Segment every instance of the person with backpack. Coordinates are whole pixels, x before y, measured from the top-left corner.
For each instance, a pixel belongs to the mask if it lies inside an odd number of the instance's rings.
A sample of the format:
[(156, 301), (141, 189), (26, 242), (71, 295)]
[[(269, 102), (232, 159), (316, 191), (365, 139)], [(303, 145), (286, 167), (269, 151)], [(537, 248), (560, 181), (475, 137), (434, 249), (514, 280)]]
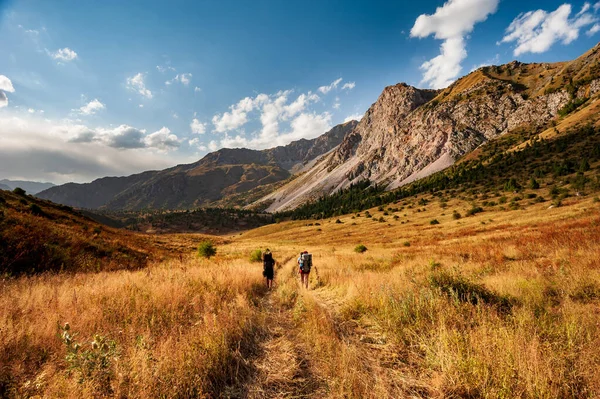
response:
[(309, 276), (312, 266), (312, 255), (307, 252), (309, 251), (305, 251), (300, 253), (300, 255), (298, 259), (299, 271), (301, 278), (301, 285), (308, 289)]
[(271, 289), (274, 277), (274, 268), (275, 262), (273, 258), (272, 254), (269, 249), (266, 249), (263, 255), (263, 275), (266, 279), (266, 284), (268, 289)]

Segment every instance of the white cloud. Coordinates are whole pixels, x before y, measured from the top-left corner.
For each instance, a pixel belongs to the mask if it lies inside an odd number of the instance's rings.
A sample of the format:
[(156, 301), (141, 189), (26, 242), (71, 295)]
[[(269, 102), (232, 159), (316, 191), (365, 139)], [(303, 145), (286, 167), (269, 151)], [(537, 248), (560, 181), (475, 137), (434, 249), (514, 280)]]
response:
[(340, 102), (340, 98), (338, 97), (335, 98), (335, 103), (333, 104), (333, 108), (337, 110), (338, 109), (339, 109), (341, 105)]
[(72, 61), (78, 58), (78, 54), (74, 51), (67, 47), (66, 47), (53, 52), (49, 52), (50, 56), (54, 59), (61, 62), (67, 62)]
[(170, 129), (163, 127), (161, 129), (155, 132), (148, 135), (144, 138), (144, 142), (147, 148), (154, 148), (165, 151), (176, 148), (180, 146), (180, 142), (177, 136), (171, 133)]
[(141, 95), (149, 99), (153, 99), (153, 95), (150, 90), (146, 88), (144, 80), (145, 76), (141, 73), (139, 73), (127, 79), (127, 87), (132, 90), (137, 91)]
[(517, 56), (527, 53), (543, 53), (550, 49), (556, 42), (560, 42), (565, 45), (569, 44), (578, 38), (580, 29), (597, 21), (596, 17), (588, 12), (590, 5), (585, 3), (581, 11), (570, 19), (572, 8), (570, 4), (564, 4), (560, 6), (554, 11), (549, 13), (543, 10), (530, 11), (519, 15), (508, 27), (501, 43), (507, 43), (516, 42), (516, 46), (514, 50), (514, 55)]
[(29, 108), (28, 111), (28, 113), (35, 113), (35, 109), (31, 108)]
[(171, 85), (172, 83), (179, 82), (186, 86), (188, 86), (191, 81), (192, 75), (191, 73), (184, 73), (180, 74), (177, 74), (174, 78), (170, 80), (165, 82), (166, 85)]
[(206, 125), (205, 123), (201, 123), (197, 118), (194, 118), (190, 124), (190, 126), (192, 133), (199, 134), (204, 134), (206, 130)]
[(199, 87), (197, 86), (194, 88), (194, 92), (200, 92), (203, 90)]
[(329, 85), (325, 86), (322, 86), (318, 88), (318, 91), (322, 93), (322, 94), (326, 94), (328, 93), (339, 85), (340, 82), (341, 84), (342, 78), (338, 78)]
[(467, 54), (465, 47), (465, 36), (472, 31), (476, 23), (485, 21), (489, 15), (496, 12), (499, 0), (449, 0), (442, 6), (437, 8), (433, 15), (423, 14), (418, 17), (410, 33), (410, 37), (424, 38), (432, 35), (439, 40), (444, 40), (440, 48), (440, 55), (422, 64), (420, 68), (424, 71), (422, 82), (433, 88), (442, 88), (448, 86), (457, 78), (461, 71), (461, 62), (466, 58)]
[(171, 66), (167, 65), (163, 66), (156, 66), (156, 68), (159, 72), (164, 73), (168, 71), (176, 71), (176, 69)]
[(600, 9), (600, 1), (599, 1), (593, 5), (594, 12), (598, 12)]
[(144, 104), (139, 104), (139, 108), (143, 108), (144, 106)]
[(80, 112), (85, 115), (92, 115), (96, 113), (97, 111), (102, 110), (106, 108), (104, 104), (99, 101), (98, 99), (94, 99), (87, 104), (85, 105), (80, 108)]
[(591, 37), (592, 36), (598, 32), (600, 31), (600, 24), (595, 23), (586, 33), (587, 35)]
[(247, 116), (248, 112), (252, 111), (255, 107), (253, 98), (247, 97), (238, 102), (237, 104), (230, 106), (230, 112), (226, 112), (221, 115), (216, 115), (212, 117), (212, 122), (215, 127), (215, 131), (221, 133), (236, 129), (246, 124), (248, 120)]
[(364, 115), (365, 114), (353, 114), (348, 116), (344, 119), (344, 123), (346, 123), (353, 120), (360, 121)]
[(4, 75), (0, 75), (0, 108), (6, 107), (8, 104), (8, 97), (5, 93), (14, 93), (15, 90), (10, 79)]
[(351, 90), (355, 88), (355, 82), (347, 82), (342, 86), (342, 90)]
[(0, 169), (5, 177), (32, 180), (45, 180), (61, 183), (72, 181), (82, 182), (105, 176), (126, 175), (152, 169), (162, 169), (182, 161), (168, 156), (164, 149), (170, 149), (178, 144), (175, 136), (163, 129), (146, 136), (145, 131), (124, 125), (114, 128), (92, 128), (69, 121), (54, 121), (30, 115), (26, 117), (10, 116), (5, 113), (0, 118)]
[(211, 151), (215, 151), (218, 150), (219, 147), (217, 142), (215, 140), (211, 140), (208, 145), (208, 149)]

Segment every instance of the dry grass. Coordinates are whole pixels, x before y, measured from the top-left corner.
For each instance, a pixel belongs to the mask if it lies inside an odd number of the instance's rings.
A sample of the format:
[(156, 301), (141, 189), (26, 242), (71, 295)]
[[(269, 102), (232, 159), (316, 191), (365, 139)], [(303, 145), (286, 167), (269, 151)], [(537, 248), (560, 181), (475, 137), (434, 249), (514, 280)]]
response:
[[(590, 198), (565, 199), (563, 207), (548, 209), (548, 203), (529, 205), (523, 210), (490, 210), (454, 221), (452, 213), (456, 208), (463, 216), (472, 204), (457, 199), (449, 200), (444, 208), (430, 196), (428, 205), (417, 205), (417, 199), (406, 200), (405, 208), (396, 212), (371, 209), (372, 218), (344, 216), (339, 224), (333, 220), (289, 222), (262, 227), (217, 243), (217, 258), (201, 261), (191, 255), (194, 236), (164, 236), (160, 245), (178, 247), (190, 254), (181, 259), (154, 263), (144, 270), (28, 276), (4, 280), (0, 289), (0, 396), (97, 397), (101, 395), (125, 397), (433, 397), (578, 398), (599, 396), (600, 296), (600, 206)], [(261, 266), (248, 261), (252, 249), (269, 247), (283, 266), (277, 272), (274, 292), (265, 293), (260, 276)], [(294, 256), (306, 248), (313, 252), (316, 269), (311, 275), (311, 290), (299, 288)], [(70, 358), (59, 327), (67, 321), (81, 347), (79, 357)], [(96, 334), (106, 337), (108, 356), (90, 346)], [(353, 251), (358, 243), (369, 248), (363, 254)]]

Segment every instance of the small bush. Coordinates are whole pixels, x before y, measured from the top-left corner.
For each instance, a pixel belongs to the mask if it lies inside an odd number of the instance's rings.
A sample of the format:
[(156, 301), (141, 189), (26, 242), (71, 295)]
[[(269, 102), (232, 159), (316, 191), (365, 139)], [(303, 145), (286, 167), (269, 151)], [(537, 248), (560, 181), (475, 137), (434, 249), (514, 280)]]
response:
[(209, 258), (215, 255), (217, 251), (212, 242), (208, 241), (203, 241), (205, 242), (200, 243), (198, 247), (198, 256), (201, 257), (205, 258)]
[(19, 187), (16, 187), (13, 191), (14, 195), (15, 194), (23, 196), (26, 195), (26, 191), (23, 189)]
[(338, 219), (334, 222), (337, 224), (342, 224), (342, 221), (339, 219)]
[(250, 262), (261, 262), (262, 260), (262, 253), (261, 249), (257, 249), (253, 251), (252, 251), (250, 255)]
[(444, 272), (440, 272), (430, 276), (429, 281), (432, 286), (439, 289), (443, 293), (449, 296), (457, 298), (460, 302), (466, 302), (477, 306), (480, 302), (494, 306), (502, 313), (508, 313), (511, 311), (515, 301), (511, 298), (505, 295), (498, 294), (488, 289), (483, 285), (474, 283), (461, 276), (457, 276)]
[(43, 210), (36, 204), (30, 204), (29, 208), (31, 213), (36, 216), (43, 216), (44, 214)]
[(409, 241), (405, 241), (403, 244), (404, 247), (410, 247), (410, 245), (411, 245)]
[(441, 223), (436, 219), (434, 219), (430, 221), (430, 225), (437, 225)]
[(474, 207), (468, 210), (466, 214), (467, 216), (471, 216), (476, 214), (479, 213), (483, 212), (483, 208), (475, 206)]
[(367, 251), (367, 247), (365, 245), (361, 244), (358, 244), (354, 249), (355, 252), (359, 253), (363, 253)]
[(454, 220), (457, 220), (461, 218), (463, 216), (460, 213), (455, 210), (454, 210), (452, 215)]

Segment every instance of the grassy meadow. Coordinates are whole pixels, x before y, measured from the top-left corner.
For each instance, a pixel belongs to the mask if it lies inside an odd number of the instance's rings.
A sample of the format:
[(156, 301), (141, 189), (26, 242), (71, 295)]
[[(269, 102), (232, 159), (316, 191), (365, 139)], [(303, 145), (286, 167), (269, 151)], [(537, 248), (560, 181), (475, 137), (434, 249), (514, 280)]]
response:
[[(600, 202), (591, 196), (565, 198), (560, 207), (524, 200), (517, 206), (493, 206), (476, 213), (470, 200), (423, 195), (364, 212), (331, 219), (277, 223), (232, 236), (214, 238), (217, 254), (204, 260), (189, 249), (207, 237), (188, 235), (143, 236), (158, 240), (161, 247), (178, 248), (181, 255), (150, 260), (146, 267), (130, 270), (46, 273), (3, 278), (0, 289), (0, 397), (125, 397), (148, 398), (230, 397), (257, 398), (283, 397), (364, 398), (592, 398), (600, 396), (600, 299)], [(250, 254), (258, 248), (270, 248), (278, 262), (273, 291), (264, 289), (260, 263), (250, 262)], [(295, 258), (302, 249), (313, 253), (315, 268), (311, 274), (309, 291), (299, 287)]]

